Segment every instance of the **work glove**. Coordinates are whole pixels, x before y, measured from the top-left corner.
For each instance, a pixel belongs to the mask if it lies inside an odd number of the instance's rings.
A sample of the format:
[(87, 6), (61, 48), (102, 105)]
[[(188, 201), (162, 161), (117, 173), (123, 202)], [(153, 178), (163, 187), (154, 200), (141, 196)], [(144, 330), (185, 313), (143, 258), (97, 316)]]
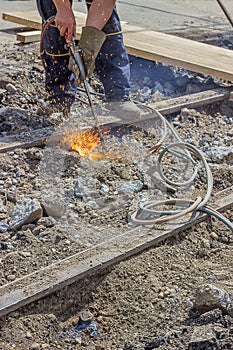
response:
[[(95, 27), (90, 26), (82, 27), (82, 31), (78, 47), (81, 51), (81, 55), (83, 60), (86, 72), (86, 77), (90, 77), (90, 75), (94, 72), (95, 66), (95, 61), (98, 54), (106, 38), (106, 36), (104, 32)], [(79, 77), (80, 73), (76, 63), (73, 57), (71, 55), (68, 68), (73, 72), (76, 78), (76, 84), (79, 85), (80, 83), (80, 79)]]

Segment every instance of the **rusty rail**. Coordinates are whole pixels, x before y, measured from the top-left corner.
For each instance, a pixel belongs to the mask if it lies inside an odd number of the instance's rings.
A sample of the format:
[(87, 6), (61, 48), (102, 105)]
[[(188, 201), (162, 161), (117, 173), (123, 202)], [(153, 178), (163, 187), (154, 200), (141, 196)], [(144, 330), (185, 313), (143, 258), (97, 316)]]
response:
[[(148, 248), (150, 248), (170, 237), (207, 219), (209, 215), (205, 214), (193, 220), (181, 225), (177, 224), (177, 226), (170, 229), (165, 225), (154, 228), (137, 227), (127, 231), (126, 232), (107, 241), (48, 266), (0, 287), (0, 318), (24, 306), (51, 294), (56, 291), (85, 277), (96, 274), (110, 266), (115, 264)], [(210, 202), (211, 205), (220, 212), (229, 209), (233, 204), (233, 186), (223, 191), (219, 192), (212, 198), (212, 202), (215, 201), (215, 205)]]
[[(163, 101), (159, 101), (149, 105), (150, 106), (155, 109), (163, 115), (167, 115), (178, 112), (183, 108), (195, 108), (217, 102), (225, 100), (230, 98), (231, 88), (216, 88), (218, 89), (209, 90), (201, 92), (169, 99)], [(20, 141), (20, 134), (18, 142), (11, 142), (9, 139), (8, 141), (4, 138), (0, 139), (0, 143), (6, 143), (1, 146), (0, 144), (0, 153), (4, 153), (16, 149), (20, 148), (41, 147), (45, 145), (47, 139), (54, 130), (46, 131), (48, 132), (43, 131), (45, 136), (37, 137), (32, 132), (32, 136), (25, 140)], [(36, 133), (41, 132), (39, 131), (37, 130)]]

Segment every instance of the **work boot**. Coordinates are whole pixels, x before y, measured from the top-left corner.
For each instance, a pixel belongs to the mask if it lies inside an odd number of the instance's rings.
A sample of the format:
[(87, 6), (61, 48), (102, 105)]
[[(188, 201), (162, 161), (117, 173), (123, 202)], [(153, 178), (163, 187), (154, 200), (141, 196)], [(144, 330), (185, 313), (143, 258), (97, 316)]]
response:
[(124, 100), (122, 101), (109, 101), (111, 102), (106, 101), (105, 106), (106, 109), (114, 116), (122, 120), (122, 121), (131, 122), (138, 119), (143, 115), (142, 111), (133, 101), (129, 100)]

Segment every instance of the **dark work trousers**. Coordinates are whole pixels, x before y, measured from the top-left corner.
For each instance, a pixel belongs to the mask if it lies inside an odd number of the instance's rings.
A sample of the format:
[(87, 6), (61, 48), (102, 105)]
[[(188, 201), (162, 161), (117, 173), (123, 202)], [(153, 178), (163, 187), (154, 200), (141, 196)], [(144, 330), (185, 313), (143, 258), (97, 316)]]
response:
[[(121, 33), (121, 25), (117, 11), (115, 7), (111, 16), (103, 29), (107, 36), (105, 41), (96, 60), (96, 71), (104, 87), (106, 101), (115, 101), (129, 99), (130, 89), (130, 68), (129, 59), (123, 42), (123, 38)], [(69, 104), (74, 102), (76, 89), (74, 83), (74, 77), (72, 73), (68, 68), (69, 57), (64, 37), (61, 37), (57, 28), (52, 24), (46, 31), (43, 44), (44, 54), (44, 59), (46, 67), (46, 79), (45, 81), (46, 89), (50, 95), (50, 100), (55, 104), (62, 103)], [(48, 19), (56, 14), (56, 9), (52, 0), (37, 0), (37, 7), (44, 23)], [(91, 1), (87, 1), (87, 9), (91, 5)]]

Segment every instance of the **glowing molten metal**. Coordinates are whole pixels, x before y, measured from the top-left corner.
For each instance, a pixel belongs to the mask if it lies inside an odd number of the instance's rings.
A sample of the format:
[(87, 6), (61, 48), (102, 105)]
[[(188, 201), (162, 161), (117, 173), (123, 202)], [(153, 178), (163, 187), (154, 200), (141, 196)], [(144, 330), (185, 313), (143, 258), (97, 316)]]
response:
[(68, 134), (64, 137), (63, 141), (66, 145), (67, 143), (71, 149), (79, 153), (81, 157), (85, 158), (89, 156), (90, 152), (94, 149), (100, 144), (101, 140), (99, 134), (96, 129), (92, 129), (88, 130), (79, 130)]
[[(82, 130), (71, 132), (72, 133), (67, 133), (63, 139), (63, 143), (69, 146), (73, 150), (79, 153), (80, 156), (84, 158), (89, 158), (89, 160), (94, 161), (103, 159), (114, 160), (120, 160), (121, 158), (115, 151), (108, 152), (110, 151), (105, 150), (101, 152), (92, 152), (101, 142), (100, 136), (97, 130), (95, 128), (88, 130)], [(109, 132), (110, 130), (108, 127), (104, 132)]]

